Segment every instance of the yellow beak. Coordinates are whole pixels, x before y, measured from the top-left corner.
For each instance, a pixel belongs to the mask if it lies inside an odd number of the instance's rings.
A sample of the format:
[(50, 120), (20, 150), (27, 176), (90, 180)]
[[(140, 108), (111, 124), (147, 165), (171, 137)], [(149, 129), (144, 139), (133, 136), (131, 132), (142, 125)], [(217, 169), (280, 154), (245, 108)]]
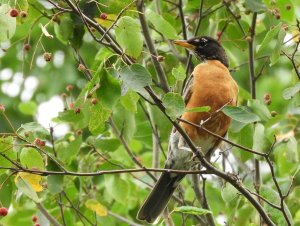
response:
[(176, 40), (175, 39), (174, 44), (184, 47), (188, 49), (193, 50), (195, 49), (195, 46), (188, 43), (187, 41), (183, 40)]

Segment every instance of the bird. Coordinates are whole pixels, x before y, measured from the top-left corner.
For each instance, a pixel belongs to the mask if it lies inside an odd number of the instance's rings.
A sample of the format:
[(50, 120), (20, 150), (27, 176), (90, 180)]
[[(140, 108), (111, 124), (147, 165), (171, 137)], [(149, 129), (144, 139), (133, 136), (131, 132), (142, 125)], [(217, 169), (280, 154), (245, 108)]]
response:
[[(229, 73), (229, 61), (224, 49), (218, 41), (211, 37), (207, 36), (201, 36), (185, 40), (175, 40), (174, 44), (188, 49), (201, 63), (194, 68), (191, 76), (183, 92), (183, 96), (185, 103), (187, 109), (204, 106), (210, 106), (209, 112), (194, 112), (188, 111), (184, 112), (180, 118), (184, 120), (198, 125), (202, 122), (208, 119), (204, 125), (205, 128), (220, 136), (226, 136), (228, 130), (232, 119), (219, 110), (226, 105), (236, 106), (238, 98), (238, 85)], [(137, 214), (137, 219), (143, 221), (150, 223), (155, 223), (167, 205), (172, 195), (185, 175), (167, 172), (163, 172)], [(174, 127), (169, 138), (168, 156), (165, 165), (165, 169), (182, 170), (190, 170), (196, 163), (194, 155), (185, 142), (183, 138)], [(207, 133), (200, 128), (186, 123), (180, 120), (179, 124), (184, 130), (197, 148), (198, 147), (208, 161), (212, 154), (220, 145), (221, 139)]]

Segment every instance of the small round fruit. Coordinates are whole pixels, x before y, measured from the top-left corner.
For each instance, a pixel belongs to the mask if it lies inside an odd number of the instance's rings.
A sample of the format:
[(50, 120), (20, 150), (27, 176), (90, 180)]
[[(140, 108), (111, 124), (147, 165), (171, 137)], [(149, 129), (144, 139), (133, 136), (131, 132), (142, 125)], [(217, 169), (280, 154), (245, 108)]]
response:
[(289, 10), (293, 7), (289, 4), (288, 4), (285, 6), (286, 10)]
[(33, 215), (32, 218), (32, 222), (37, 222), (38, 221), (38, 217), (35, 215)]
[(74, 86), (70, 84), (66, 86), (66, 91), (70, 92), (71, 91), (74, 89)]
[(27, 13), (26, 11), (22, 11), (21, 10), (20, 15), (22, 18), (26, 18), (28, 14)]
[(78, 114), (82, 111), (81, 110), (80, 108), (76, 108), (75, 111), (76, 114)]
[(16, 9), (14, 8), (10, 10), (10, 16), (13, 17), (17, 17), (19, 15), (19, 11)]
[(107, 18), (107, 14), (105, 13), (101, 13), (100, 16), (101, 19), (106, 20)]
[(98, 103), (98, 100), (95, 98), (94, 97), (91, 101), (92, 104), (95, 105)]
[(0, 104), (0, 112), (5, 112), (5, 106), (2, 104)]
[(49, 62), (49, 60), (50, 62), (52, 58), (52, 54), (48, 52), (45, 52), (43, 55), (45, 61)]
[(77, 68), (79, 71), (83, 71), (87, 69), (86, 68), (83, 64), (79, 64)]
[(3, 207), (1, 207), (0, 210), (0, 216), (5, 216), (9, 213), (8, 212), (7, 208)]
[(267, 105), (270, 105), (272, 101), (271, 94), (269, 93), (265, 93), (263, 99), (264, 99), (264, 103)]
[(23, 47), (23, 48), (25, 51), (29, 51), (31, 49), (31, 45), (29, 43), (25, 43)]

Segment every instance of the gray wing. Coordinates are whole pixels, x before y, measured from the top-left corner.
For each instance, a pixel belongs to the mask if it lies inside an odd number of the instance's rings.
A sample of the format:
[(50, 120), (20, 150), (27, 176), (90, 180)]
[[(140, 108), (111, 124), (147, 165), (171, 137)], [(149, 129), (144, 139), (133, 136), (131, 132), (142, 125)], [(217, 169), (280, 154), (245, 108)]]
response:
[(185, 103), (186, 106), (192, 94), (192, 86), (194, 78), (192, 74), (191, 76), (186, 84), (186, 86), (184, 88), (183, 92), (183, 96)]

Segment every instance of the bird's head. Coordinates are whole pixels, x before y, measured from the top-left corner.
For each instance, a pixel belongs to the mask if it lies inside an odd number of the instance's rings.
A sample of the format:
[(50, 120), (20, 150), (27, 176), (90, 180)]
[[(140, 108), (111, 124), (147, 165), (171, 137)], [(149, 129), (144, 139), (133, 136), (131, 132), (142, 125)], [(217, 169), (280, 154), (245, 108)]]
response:
[(206, 36), (200, 36), (202, 37), (198, 37), (192, 38), (188, 40), (175, 40), (174, 43), (178, 45), (186, 48), (192, 52), (197, 58), (203, 61), (210, 60), (218, 60), (222, 63), (228, 68), (229, 64), (227, 56), (224, 49), (223, 48), (219, 43), (218, 41), (210, 37)]

